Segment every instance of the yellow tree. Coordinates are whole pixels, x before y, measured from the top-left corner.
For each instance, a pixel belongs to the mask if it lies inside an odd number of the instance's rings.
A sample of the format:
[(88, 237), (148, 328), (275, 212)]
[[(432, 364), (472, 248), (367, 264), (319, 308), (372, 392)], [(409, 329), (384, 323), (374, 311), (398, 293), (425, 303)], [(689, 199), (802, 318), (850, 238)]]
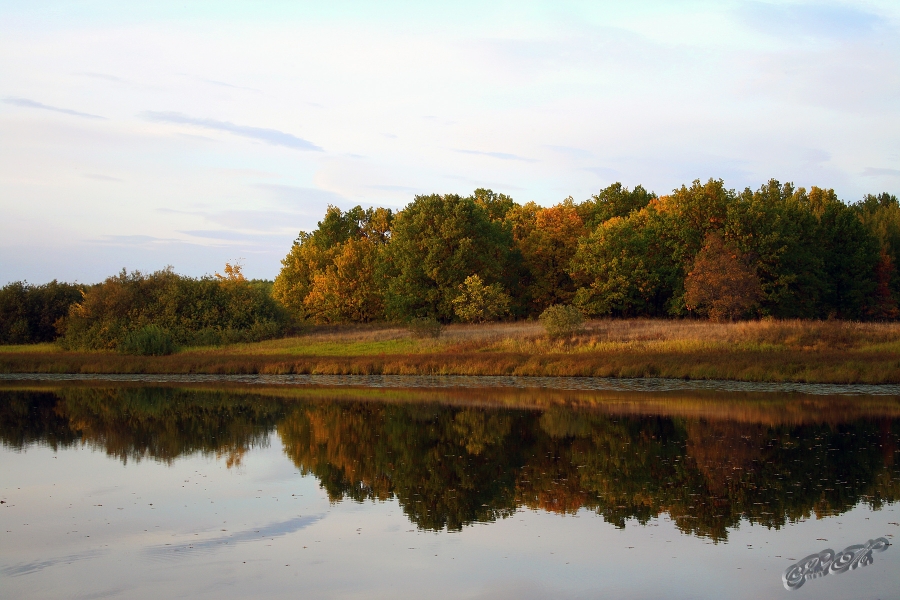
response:
[(366, 322), (383, 318), (383, 305), (381, 293), (376, 283), (375, 274), (379, 246), (365, 239), (350, 239), (335, 248), (336, 252), (332, 263), (312, 274), (308, 293), (302, 301), (307, 315), (319, 323), (354, 322)]

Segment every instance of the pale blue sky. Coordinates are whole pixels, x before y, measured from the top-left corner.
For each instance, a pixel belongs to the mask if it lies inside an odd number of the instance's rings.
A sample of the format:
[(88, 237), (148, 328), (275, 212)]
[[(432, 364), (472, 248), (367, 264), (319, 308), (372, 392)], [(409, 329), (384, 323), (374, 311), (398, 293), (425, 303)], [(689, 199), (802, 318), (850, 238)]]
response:
[(847, 202), (881, 190), (900, 194), (900, 5), (896, 2), (809, 3), (727, 2), (451, 2), (153, 2), (0, 2), (0, 284), (22, 278), (39, 284), (53, 278), (94, 282), (122, 268), (152, 270), (172, 264), (178, 272), (200, 276), (242, 256), (249, 276), (273, 278), (299, 229), (312, 229), (328, 204), (402, 207), (418, 193), (467, 193), (482, 186), (549, 206), (571, 195), (581, 201), (615, 180), (665, 193), (696, 178), (722, 177), (730, 188), (757, 187), (769, 178), (834, 188)]

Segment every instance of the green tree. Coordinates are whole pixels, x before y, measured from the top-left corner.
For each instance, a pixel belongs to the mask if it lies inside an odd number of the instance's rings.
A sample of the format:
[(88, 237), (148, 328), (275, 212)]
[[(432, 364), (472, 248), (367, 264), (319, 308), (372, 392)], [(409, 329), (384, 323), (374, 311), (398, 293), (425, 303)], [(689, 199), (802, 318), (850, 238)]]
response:
[(724, 232), (725, 239), (748, 259), (760, 282), (761, 290), (760, 309), (762, 314), (785, 318), (814, 318), (818, 316), (819, 305), (824, 283), (823, 261), (817, 245), (816, 236), (818, 221), (808, 202), (806, 191), (802, 188), (796, 191), (790, 183), (782, 184), (773, 179), (755, 191), (746, 189), (729, 204)]
[(472, 199), (453, 195), (419, 196), (399, 213), (394, 220), (390, 243), (386, 246), (381, 271), (385, 287), (385, 308), (388, 319), (405, 320), (416, 317), (433, 317), (445, 322), (454, 320), (453, 299), (459, 295), (458, 286), (470, 275), (477, 273), (486, 284), (504, 283), (504, 276), (509, 274), (512, 238), (509, 226), (491, 219), (487, 211)]
[(888, 193), (882, 193), (877, 195), (866, 195), (863, 200), (853, 205), (860, 219), (868, 231), (878, 239), (881, 246), (887, 256), (892, 267), (880, 276), (889, 275), (888, 288), (893, 299), (889, 300), (882, 295), (883, 300), (896, 303), (900, 300), (900, 274), (895, 267), (900, 263), (900, 205), (896, 196)]
[(578, 212), (584, 224), (591, 229), (614, 217), (626, 217), (633, 212), (640, 210), (648, 205), (656, 196), (653, 192), (649, 192), (640, 185), (631, 190), (617, 182), (602, 190), (588, 200), (577, 206)]
[(876, 270), (880, 260), (879, 240), (864, 226), (854, 210), (833, 197), (829, 197), (821, 204), (818, 234), (818, 246), (823, 258), (825, 277), (825, 291), (823, 295), (824, 310), (827, 315), (845, 319), (859, 319), (865, 316), (877, 287)]
[(53, 341), (58, 337), (57, 325), (68, 313), (70, 306), (81, 300), (84, 287), (74, 284), (62, 283), (55, 280), (43, 285), (33, 285), (26, 282), (12, 282), (0, 288), (0, 344), (22, 344)]
[(570, 273), (578, 288), (574, 296), (574, 303), (588, 315), (597, 316), (605, 315), (628, 316), (664, 314), (676, 280), (681, 275), (678, 266), (673, 260), (662, 231), (666, 220), (652, 206), (625, 217), (615, 217), (606, 221), (586, 237), (581, 239), (570, 265)]

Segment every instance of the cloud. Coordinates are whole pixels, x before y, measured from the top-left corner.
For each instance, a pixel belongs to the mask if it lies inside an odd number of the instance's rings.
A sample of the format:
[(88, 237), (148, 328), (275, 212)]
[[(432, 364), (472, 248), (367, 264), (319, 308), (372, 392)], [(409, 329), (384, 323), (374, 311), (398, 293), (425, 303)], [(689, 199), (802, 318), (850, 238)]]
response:
[(237, 231), (225, 230), (182, 230), (180, 233), (200, 238), (227, 241), (240, 242), (251, 242), (262, 241), (267, 242), (284, 236), (277, 233), (245, 233)]
[(621, 173), (615, 169), (603, 167), (588, 167), (581, 170), (592, 173), (604, 179), (613, 179), (621, 177)]
[(213, 130), (227, 132), (238, 136), (261, 141), (268, 144), (300, 150), (316, 151), (321, 152), (322, 148), (308, 141), (278, 130), (238, 125), (225, 121), (190, 117), (177, 112), (167, 112), (145, 111), (140, 115), (145, 119), (154, 122), (187, 125)]
[(174, 242), (181, 242), (181, 240), (163, 238), (145, 235), (105, 235), (98, 239), (89, 241), (94, 243), (120, 245), (130, 245), (128, 246), (151, 244), (161, 242), (165, 243)]
[(101, 73), (91, 72), (82, 72), (77, 74), (84, 77), (85, 77), (103, 80), (116, 83), (126, 83), (125, 79), (115, 76)]
[(537, 162), (536, 160), (520, 156), (513, 154), (497, 152), (486, 152), (469, 150), (457, 149), (454, 151), (465, 154), (486, 156), (503, 160), (530, 162)]
[(223, 87), (240, 90), (249, 91), (256, 93), (261, 93), (261, 91), (257, 89), (243, 86), (236, 85), (225, 82), (205, 78), (201, 77), (195, 77), (196, 80), (214, 86)]
[(419, 188), (397, 185), (371, 185), (367, 187), (374, 189), (386, 191), (408, 192), (415, 193), (423, 191)]
[(84, 118), (97, 119), (105, 119), (105, 117), (81, 112), (73, 110), (46, 105), (42, 103), (28, 99), (22, 98), (8, 97), (3, 99), (4, 103), (26, 108), (33, 108), (47, 110), (60, 113)]
[(123, 180), (118, 178), (104, 175), (100, 174), (84, 174), (84, 177), (100, 181), (115, 182), (123, 182)]
[(802, 35), (812, 37), (845, 38), (861, 36), (872, 31), (884, 21), (877, 15), (847, 6), (831, 4), (796, 4), (778, 5), (761, 2), (746, 2), (737, 11), (738, 19), (741, 23), (766, 34), (778, 36), (791, 36)]
[(560, 154), (576, 159), (585, 159), (590, 158), (594, 155), (592, 152), (583, 149), (565, 146), (545, 145), (544, 147)]
[(879, 177), (884, 176), (895, 177), (900, 176), (900, 169), (882, 168), (878, 168), (868, 167), (862, 172), (862, 176), (871, 177)]
[(336, 204), (347, 199), (343, 196), (336, 193), (316, 188), (310, 188), (278, 184), (256, 183), (258, 184), (250, 184), (249, 187), (265, 192), (268, 196), (285, 204), (294, 205), (298, 203)]

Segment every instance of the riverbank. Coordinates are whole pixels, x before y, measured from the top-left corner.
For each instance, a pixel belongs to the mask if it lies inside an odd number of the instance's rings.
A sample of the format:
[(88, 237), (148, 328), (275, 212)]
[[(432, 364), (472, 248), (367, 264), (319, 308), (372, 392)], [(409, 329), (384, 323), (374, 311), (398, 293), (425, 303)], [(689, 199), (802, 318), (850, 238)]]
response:
[(282, 374), (585, 376), (590, 377), (652, 377), (772, 382), (900, 384), (900, 324), (792, 321), (764, 321), (718, 324), (700, 321), (635, 320), (593, 320), (582, 334), (564, 340), (548, 340), (537, 323), (517, 323), (448, 326), (438, 339), (416, 339), (405, 328), (387, 325), (318, 327), (301, 336), (257, 343), (182, 350), (170, 356), (155, 357), (133, 356), (110, 352), (66, 352), (51, 344), (0, 347), (0, 372), (15, 373)]

